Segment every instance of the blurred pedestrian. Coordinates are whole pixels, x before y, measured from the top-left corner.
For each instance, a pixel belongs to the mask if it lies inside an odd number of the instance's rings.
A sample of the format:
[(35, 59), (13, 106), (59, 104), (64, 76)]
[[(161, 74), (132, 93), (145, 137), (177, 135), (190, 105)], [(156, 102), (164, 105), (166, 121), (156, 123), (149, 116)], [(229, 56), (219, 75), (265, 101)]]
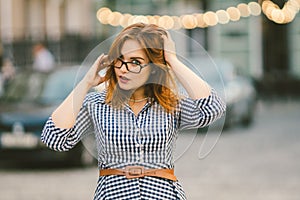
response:
[(53, 55), (42, 43), (38, 43), (36, 44), (35, 44), (32, 51), (33, 51), (33, 69), (38, 72), (47, 73), (51, 72), (54, 69), (55, 65), (55, 60)]
[(16, 70), (14, 64), (13, 66), (13, 62), (10, 59), (6, 58), (4, 58), (3, 61), (3, 63), (1, 67), (0, 78), (0, 96), (2, 96), (5, 92), (6, 91), (9, 84), (14, 78), (16, 74)]
[(1, 43), (0, 44), (0, 66), (4, 65), (3, 64), (3, 47)]
[[(4, 89), (3, 76), (1, 71), (0, 73), (0, 97), (2, 96), (4, 92)], [(0, 45), (0, 64), (1, 70), (2, 72), (3, 59), (3, 48), (1, 42)]]
[(52, 72), (55, 68), (55, 59), (53, 55), (46, 47), (43, 43), (38, 43), (33, 46), (32, 52), (33, 54), (33, 71), (38, 73), (32, 73), (29, 80), (28, 84), (30, 85), (28, 93), (29, 93), (31, 97), (33, 97), (37, 98), (41, 93), (45, 85), (45, 81), (47, 80), (48, 74)]
[[(91, 132), (95, 135), (98, 153), (99, 179), (93, 200), (142, 199), (187, 199), (181, 185), (174, 174), (174, 151), (178, 130), (208, 126), (225, 112), (225, 104), (211, 87), (178, 59), (176, 54), (174, 42), (167, 31), (155, 25), (149, 25), (138, 23), (125, 28), (115, 39), (107, 55), (100, 55), (84, 77), (59, 107), (54, 111), (44, 127), (41, 138), (48, 147), (58, 151), (66, 151), (71, 149), (84, 137)], [(175, 76), (186, 90), (189, 96), (182, 96), (176, 91)], [(106, 90), (88, 93), (89, 89), (105, 82)], [(98, 72), (107, 67), (105, 76), (100, 76)]]

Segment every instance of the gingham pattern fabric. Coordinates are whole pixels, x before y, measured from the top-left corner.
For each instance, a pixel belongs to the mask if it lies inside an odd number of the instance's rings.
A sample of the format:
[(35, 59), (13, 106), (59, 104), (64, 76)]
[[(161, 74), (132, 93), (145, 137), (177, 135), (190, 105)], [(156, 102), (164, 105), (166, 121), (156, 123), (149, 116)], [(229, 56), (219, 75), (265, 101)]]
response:
[[(105, 91), (101, 92), (89, 93), (86, 97), (77, 119), (74, 127), (69, 129), (61, 129), (55, 126), (51, 118), (47, 121), (42, 133), (41, 139), (49, 148), (59, 151), (66, 151), (72, 148), (86, 135), (90, 133), (95, 134), (98, 157), (98, 164), (100, 169), (111, 168), (124, 168), (131, 165), (139, 165), (149, 169), (158, 168), (174, 168), (174, 153), (177, 134), (179, 130), (207, 126), (222, 115), (225, 110), (225, 104), (216, 94), (214, 90), (208, 98), (193, 100), (189, 98), (185, 98), (181, 100), (178, 112), (172, 114), (165, 112), (161, 106), (155, 102), (148, 102), (136, 117), (128, 105), (121, 109), (117, 109), (105, 104)], [(128, 179), (124, 176), (111, 175), (99, 177), (95, 193), (94, 200), (144, 200), (148, 199), (155, 200), (181, 200), (186, 199), (185, 194), (180, 183), (161, 178), (151, 177)]]

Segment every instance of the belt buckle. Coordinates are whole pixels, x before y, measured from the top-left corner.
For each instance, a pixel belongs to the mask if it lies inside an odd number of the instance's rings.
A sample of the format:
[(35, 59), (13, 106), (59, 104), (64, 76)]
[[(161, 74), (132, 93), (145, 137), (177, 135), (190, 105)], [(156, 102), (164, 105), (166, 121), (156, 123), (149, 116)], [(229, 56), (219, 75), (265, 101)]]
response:
[(125, 175), (127, 179), (138, 178), (144, 177), (145, 173), (145, 168), (142, 166), (128, 166), (126, 167), (125, 168)]

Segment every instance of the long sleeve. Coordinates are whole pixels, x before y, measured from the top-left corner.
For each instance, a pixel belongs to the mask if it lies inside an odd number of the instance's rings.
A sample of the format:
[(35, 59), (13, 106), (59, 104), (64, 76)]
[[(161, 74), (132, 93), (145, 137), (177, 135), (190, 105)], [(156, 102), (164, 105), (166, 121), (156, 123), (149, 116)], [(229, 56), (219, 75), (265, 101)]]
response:
[(215, 121), (219, 118), (225, 113), (226, 107), (225, 102), (219, 97), (214, 89), (212, 89), (210, 96), (206, 98), (203, 98), (195, 100), (188, 98), (184, 99), (181, 101), (180, 116), (180, 122), (179, 129), (187, 129), (204, 127), (209, 125)]
[(54, 122), (53, 122), (51, 117), (50, 116), (44, 127), (41, 136), (41, 141), (44, 143), (50, 148), (56, 151), (67, 151), (74, 147), (81, 139), (83, 136), (89, 134), (92, 130), (93, 132), (93, 126), (87, 109), (84, 105), (80, 111), (77, 117), (75, 126), (74, 127), (67, 129), (63, 129), (55, 126)]

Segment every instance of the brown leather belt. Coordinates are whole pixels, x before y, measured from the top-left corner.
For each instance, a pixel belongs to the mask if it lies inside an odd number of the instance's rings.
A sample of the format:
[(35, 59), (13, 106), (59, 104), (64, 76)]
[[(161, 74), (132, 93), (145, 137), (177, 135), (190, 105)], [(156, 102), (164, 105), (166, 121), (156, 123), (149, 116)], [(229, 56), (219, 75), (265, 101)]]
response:
[(168, 179), (173, 181), (177, 181), (177, 179), (175, 175), (174, 174), (174, 169), (146, 169), (142, 166), (128, 166), (124, 168), (126, 169), (101, 169), (99, 170), (99, 174), (100, 176), (117, 175), (122, 175), (129, 179), (136, 178), (141, 178), (145, 176), (159, 177), (162, 178)]

